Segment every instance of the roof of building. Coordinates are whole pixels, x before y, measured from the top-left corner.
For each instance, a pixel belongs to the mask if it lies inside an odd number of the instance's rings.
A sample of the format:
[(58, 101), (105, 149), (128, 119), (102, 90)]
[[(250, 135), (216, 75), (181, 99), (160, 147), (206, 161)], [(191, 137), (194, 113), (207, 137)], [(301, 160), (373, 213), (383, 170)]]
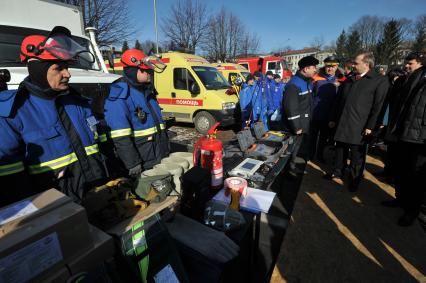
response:
[(294, 55), (299, 54), (312, 53), (316, 53), (320, 51), (319, 49), (315, 48), (303, 48), (305, 49), (295, 50), (291, 50), (284, 52), (280, 52), (279, 55), (281, 56)]

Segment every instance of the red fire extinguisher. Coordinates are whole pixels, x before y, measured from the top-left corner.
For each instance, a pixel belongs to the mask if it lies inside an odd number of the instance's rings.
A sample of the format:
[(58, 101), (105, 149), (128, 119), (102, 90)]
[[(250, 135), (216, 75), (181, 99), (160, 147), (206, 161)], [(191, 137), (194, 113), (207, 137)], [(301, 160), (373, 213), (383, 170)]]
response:
[(211, 172), (211, 189), (221, 189), (223, 185), (223, 169), (222, 158), (223, 146), (221, 141), (216, 139), (216, 128), (221, 124), (217, 121), (208, 131), (207, 135), (199, 138), (195, 144), (194, 149), (193, 156), (194, 166), (200, 166), (203, 168), (209, 169)]

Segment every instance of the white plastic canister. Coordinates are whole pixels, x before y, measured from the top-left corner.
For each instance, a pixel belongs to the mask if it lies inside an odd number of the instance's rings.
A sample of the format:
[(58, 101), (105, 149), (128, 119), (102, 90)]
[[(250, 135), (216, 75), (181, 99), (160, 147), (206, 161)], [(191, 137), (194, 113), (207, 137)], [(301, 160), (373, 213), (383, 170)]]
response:
[(164, 164), (168, 163), (175, 164), (176, 164), (182, 167), (185, 173), (189, 168), (189, 162), (185, 159), (179, 157), (175, 157), (175, 156), (173, 157), (167, 157), (162, 159), (161, 163)]
[(178, 157), (183, 158), (189, 162), (189, 168), (192, 168), (193, 166), (193, 153), (187, 152), (175, 152), (170, 154), (170, 157)]

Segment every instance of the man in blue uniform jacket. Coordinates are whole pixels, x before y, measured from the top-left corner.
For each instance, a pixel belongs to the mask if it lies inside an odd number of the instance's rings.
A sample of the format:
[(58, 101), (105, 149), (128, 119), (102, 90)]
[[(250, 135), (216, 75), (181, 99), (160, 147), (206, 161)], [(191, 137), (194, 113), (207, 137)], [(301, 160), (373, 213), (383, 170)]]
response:
[(291, 170), (290, 173), (297, 174), (303, 173), (303, 171), (299, 170), (296, 166), (295, 160), (300, 148), (303, 139), (309, 132), (311, 120), (312, 90), (313, 90), (312, 81), (312, 77), (316, 74), (317, 70), (316, 66), (319, 62), (317, 59), (311, 56), (306, 56), (298, 61), (299, 70), (291, 79), (286, 86), (284, 91), (282, 103), (284, 127), (287, 131), (295, 136), (295, 138), (291, 160), (289, 165)]
[[(121, 61), (124, 66), (124, 75), (122, 79), (112, 84), (109, 95), (105, 102), (105, 119), (108, 129), (106, 135), (113, 145), (118, 158), (130, 176), (138, 177), (143, 169), (149, 169), (161, 162), (162, 158), (168, 156), (169, 152), (169, 141), (162, 116), (160, 107), (156, 98), (156, 93), (152, 81), (153, 70), (162, 70), (164, 66), (161, 61), (155, 58), (147, 57), (141, 50), (135, 49), (131, 49), (126, 51), (122, 54)], [(101, 140), (105, 141), (107, 137), (101, 136)]]
[(271, 85), (271, 100), (272, 102), (269, 110), (272, 112), (271, 119), (271, 121), (281, 121), (281, 107), (283, 94), (285, 86), (285, 83), (282, 82), (281, 78), (278, 74), (274, 74), (274, 81)]
[(244, 84), (242, 89), (240, 93), (240, 103), (241, 113), (242, 129), (245, 129), (244, 128), (252, 125), (253, 117), (256, 115), (252, 112), (254, 112), (253, 103), (253, 99), (257, 96), (256, 91), (257, 86), (255, 85), (255, 81), (253, 75), (249, 74), (246, 79), (246, 83)]
[(70, 87), (68, 83), (71, 76), (68, 70), (68, 63), (76, 58), (80, 53), (88, 52), (76, 42), (72, 40), (70, 31), (63, 27), (55, 27), (48, 36), (35, 35), (27, 36), (21, 44), (21, 61), (27, 64), (29, 76), (20, 85), (18, 90), (0, 92), (0, 124), (2, 131), (2, 137), (0, 141), (0, 176), (4, 188), (0, 193), (0, 206), (5, 205), (50, 188), (57, 188), (77, 201), (83, 198), (87, 190), (106, 181), (106, 175), (103, 159), (99, 153), (95, 139), (97, 122), (92, 113), (87, 99), (83, 97)]

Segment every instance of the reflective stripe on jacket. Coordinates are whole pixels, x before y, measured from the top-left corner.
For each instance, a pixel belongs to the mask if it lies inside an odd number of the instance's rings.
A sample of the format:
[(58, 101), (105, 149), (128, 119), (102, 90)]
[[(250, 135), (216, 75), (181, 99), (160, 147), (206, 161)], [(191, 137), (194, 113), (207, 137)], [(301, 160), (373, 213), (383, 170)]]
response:
[(82, 198), (89, 185), (106, 178), (106, 174), (95, 138), (95, 132), (96, 120), (93, 116), (87, 99), (83, 98), (72, 90), (49, 99), (35, 94), (41, 90), (26, 79), (13, 94), (12, 102), (9, 109), (4, 108), (0, 109), (0, 123), (4, 137), (0, 141), (0, 176), (3, 176), (20, 172), (26, 169), (29, 174), (33, 176), (33, 185), (36, 191), (55, 187), (78, 198)]
[(283, 109), (284, 123), (285, 127), (292, 133), (296, 133), (297, 130), (302, 129), (305, 134), (309, 131), (309, 127), (311, 116), (311, 102), (312, 84), (309, 79), (304, 77), (298, 71), (286, 85), (283, 97), (282, 108)]
[[(145, 169), (155, 163), (156, 156), (154, 152), (147, 143), (153, 143), (156, 135), (165, 130), (165, 125), (161, 113), (160, 107), (154, 95), (148, 95), (125, 82), (120, 81), (111, 85), (109, 96), (105, 102), (105, 119), (109, 129), (108, 135), (112, 140), (117, 152), (119, 158), (125, 165), (126, 169), (130, 169), (137, 165), (142, 163)], [(106, 137), (102, 135), (99, 139), (106, 142)]]

